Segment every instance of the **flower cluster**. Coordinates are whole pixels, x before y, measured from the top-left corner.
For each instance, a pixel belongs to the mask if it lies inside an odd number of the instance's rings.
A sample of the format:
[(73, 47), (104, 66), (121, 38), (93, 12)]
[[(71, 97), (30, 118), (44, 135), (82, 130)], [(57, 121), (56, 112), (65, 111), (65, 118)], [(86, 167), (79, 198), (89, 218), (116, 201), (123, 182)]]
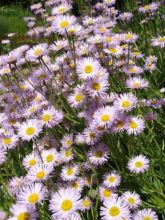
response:
[[(28, 29), (27, 36), (34, 38), (45, 38), (50, 40), (36, 45), (23, 45), (12, 50), (7, 54), (0, 56), (0, 73), (1, 79), (0, 86), (2, 93), (0, 97), (1, 101), (0, 106), (0, 162), (2, 166), (7, 163), (12, 152), (19, 162), (23, 171), (22, 175), (14, 176), (8, 180), (8, 192), (16, 201), (10, 208), (10, 215), (9, 220), (35, 220), (39, 218), (39, 207), (44, 208), (53, 220), (81, 220), (83, 215), (93, 210), (95, 203), (99, 204), (99, 210), (98, 219), (107, 220), (158, 220), (156, 212), (148, 208), (143, 208), (141, 196), (133, 190), (122, 188), (122, 183), (126, 181), (121, 171), (114, 161), (115, 152), (118, 157), (125, 146), (128, 157), (124, 168), (130, 178), (134, 175), (142, 174), (149, 170), (149, 157), (139, 153), (130, 154), (130, 146), (114, 145), (112, 138), (124, 137), (136, 140), (137, 136), (145, 135), (147, 122), (154, 120), (153, 114), (147, 115), (146, 110), (161, 108), (165, 103), (165, 99), (152, 97), (148, 99), (143, 94), (152, 86), (144, 73), (153, 73), (157, 68), (157, 57), (153, 55), (145, 56), (136, 46), (139, 36), (135, 33), (125, 31), (119, 32), (114, 31), (119, 21), (130, 22), (133, 17), (132, 13), (125, 13), (118, 15), (118, 11), (114, 8), (115, 0), (105, 0), (101, 3), (94, 6), (91, 16), (83, 16), (79, 19), (71, 14), (73, 2), (61, 0), (57, 1), (47, 0), (45, 6), (40, 3), (31, 5), (31, 10), (47, 21), (45, 26), (36, 26), (36, 19), (32, 17), (25, 17)], [(163, 48), (165, 44), (164, 36), (152, 39), (151, 45)], [(157, 9), (160, 4), (153, 3), (138, 9), (143, 12)], [(7, 219), (6, 214), (0, 212), (1, 219)], [(97, 14), (102, 10), (103, 16)], [(19, 152), (23, 152), (20, 158)], [(45, 219), (50, 219), (46, 215)]]

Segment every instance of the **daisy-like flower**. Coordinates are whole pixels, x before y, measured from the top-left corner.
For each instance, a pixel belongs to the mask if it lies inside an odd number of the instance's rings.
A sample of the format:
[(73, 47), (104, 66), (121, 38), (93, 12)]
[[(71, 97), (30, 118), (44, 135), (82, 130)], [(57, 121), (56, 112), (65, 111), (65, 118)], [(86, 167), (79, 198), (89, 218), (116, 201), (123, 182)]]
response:
[(1, 145), (6, 149), (6, 148), (11, 149), (15, 147), (18, 140), (18, 137), (17, 136), (13, 134), (11, 134), (3, 136), (0, 140)]
[(79, 169), (77, 165), (72, 166), (74, 165), (66, 165), (68, 166), (64, 166), (62, 169), (61, 174), (62, 179), (66, 181), (72, 181), (76, 179), (79, 172)]
[(130, 172), (135, 173), (142, 173), (148, 170), (149, 168), (149, 159), (142, 155), (137, 155), (139, 156), (136, 156), (132, 158), (128, 161), (128, 168)]
[(152, 39), (152, 41), (151, 45), (155, 47), (156, 46), (161, 46), (159, 47), (164, 48), (165, 46), (165, 36), (160, 36), (157, 38)]
[(24, 177), (13, 177), (10, 181), (8, 185), (8, 188), (11, 194), (13, 195), (17, 195), (24, 183)]
[(94, 77), (99, 70), (100, 66), (99, 62), (95, 59), (90, 57), (86, 58), (82, 58), (84, 59), (78, 61), (77, 64), (77, 71), (79, 74), (80, 78), (84, 79), (84, 80)]
[(73, 153), (71, 148), (67, 149), (63, 148), (60, 153), (60, 157), (61, 161), (65, 163), (71, 161), (73, 158)]
[(18, 204), (14, 204), (10, 209), (10, 211), (12, 215), (12, 217), (9, 217), (8, 220), (37, 220), (38, 216), (37, 210), (36, 210), (34, 206), (30, 206)]
[(62, 39), (62, 40), (53, 41), (55, 42), (50, 46), (50, 50), (54, 51), (58, 51), (68, 46), (68, 44), (67, 40)]
[(128, 206), (124, 203), (123, 202), (120, 198), (114, 198), (111, 200), (106, 200), (103, 202), (103, 206), (101, 206), (101, 212), (100, 210), (101, 219), (104, 220), (121, 220), (125, 219), (130, 220), (131, 218)]
[(30, 182), (34, 182), (46, 180), (48, 179), (50, 174), (53, 170), (53, 166), (49, 166), (41, 164), (39, 164), (34, 167), (30, 168), (30, 170), (29, 170), (27, 175), (26, 176), (27, 180), (32, 181)]
[(136, 41), (138, 37), (137, 35), (129, 32), (130, 33), (124, 34), (123, 35), (123, 39), (122, 37), (123, 41), (124, 41), (128, 43), (132, 43)]
[(52, 24), (53, 30), (58, 33), (61, 34), (65, 34), (68, 28), (72, 25), (76, 23), (76, 17), (67, 15), (60, 15), (58, 16), (57, 16), (55, 20)]
[(103, 4), (108, 5), (106, 6), (111, 6), (115, 4), (116, 0), (103, 0)]
[(48, 44), (44, 43), (40, 44), (39, 44), (30, 49), (26, 52), (26, 56), (28, 60), (38, 59), (47, 54), (48, 52)]
[(117, 174), (115, 173), (117, 172), (112, 172), (110, 173), (109, 173), (104, 176), (103, 183), (106, 187), (115, 187), (119, 186), (119, 185), (121, 181), (121, 177)]
[(52, 195), (52, 196), (49, 207), (53, 214), (53, 218), (55, 219), (59, 217), (63, 218), (67, 218), (69, 214), (70, 215), (74, 213), (80, 209), (82, 201), (81, 201), (79, 192), (74, 190), (74, 189), (69, 188), (63, 189), (65, 188), (62, 188)]
[(93, 118), (93, 120), (97, 122), (99, 126), (105, 127), (103, 126), (109, 127), (113, 124), (116, 118), (117, 112), (117, 110), (113, 107), (107, 106), (105, 107), (99, 108), (99, 109), (95, 111)]
[(141, 204), (141, 200), (139, 195), (137, 193), (128, 191), (124, 193), (123, 192), (121, 199), (122, 197), (122, 199), (129, 207), (129, 208), (133, 209), (137, 209)]
[(6, 153), (7, 153), (5, 149), (2, 147), (0, 147), (0, 165), (4, 163), (6, 160)]
[(72, 146), (73, 142), (73, 135), (71, 134), (67, 134), (66, 136), (65, 134), (61, 141), (62, 146), (65, 148), (70, 148)]
[(100, 96), (106, 94), (106, 93), (108, 86), (109, 85), (107, 80), (103, 78), (96, 77), (92, 79), (87, 82), (87, 90), (89, 94), (91, 97), (95, 97)]
[(86, 197), (82, 199), (82, 206), (81, 210), (86, 211), (84, 210), (89, 210), (92, 206), (92, 202), (90, 198), (86, 196)]
[(158, 220), (158, 215), (157, 217), (156, 212), (149, 208), (147, 209), (143, 209), (136, 212), (133, 217), (134, 220)]
[(81, 192), (82, 191), (85, 184), (83, 179), (82, 178), (78, 178), (78, 179), (72, 182), (71, 184), (71, 188), (73, 188), (73, 189), (78, 191)]
[(62, 111), (58, 111), (53, 108), (55, 107), (50, 107), (46, 110), (43, 110), (41, 116), (41, 120), (42, 124), (46, 126), (47, 127), (52, 127), (60, 123), (63, 119), (63, 115)]
[(57, 164), (59, 159), (59, 153), (54, 149), (48, 149), (50, 150), (46, 150), (42, 151), (42, 152), (41, 156), (44, 163), (44, 164), (53, 166)]
[(68, 101), (72, 107), (76, 108), (80, 107), (84, 104), (85, 98), (86, 97), (83, 91), (81, 90), (83, 89), (76, 89), (74, 93), (70, 94), (68, 97)]
[(126, 126), (126, 130), (128, 134), (132, 134), (137, 135), (141, 133), (144, 129), (145, 128), (144, 121), (144, 120), (138, 117), (134, 116), (132, 117), (130, 117), (129, 121)]
[(113, 198), (117, 197), (117, 195), (114, 190), (115, 189), (111, 189), (109, 188), (104, 186), (100, 186), (99, 189), (99, 196), (101, 200), (101, 201), (113, 199)]
[(42, 183), (32, 183), (32, 184), (24, 186), (22, 188), (19, 192), (17, 196), (17, 200), (19, 204), (34, 205), (37, 203), (39, 203), (44, 199), (46, 198), (47, 194), (47, 190)]
[(39, 134), (42, 130), (42, 126), (41, 122), (35, 119), (31, 119), (21, 124), (20, 125), (18, 129), (18, 134), (23, 140), (27, 140), (28, 141), (39, 135)]
[(69, 11), (72, 7), (70, 4), (64, 3), (58, 6), (53, 8), (52, 10), (52, 14), (54, 15), (63, 14)]
[(123, 51), (122, 47), (121, 47), (117, 45), (118, 46), (111, 47), (107, 49), (103, 50), (108, 54), (110, 54), (114, 56), (118, 56), (122, 54), (123, 52)]
[(36, 153), (32, 152), (31, 154), (27, 155), (26, 156), (23, 160), (23, 162), (22, 163), (26, 170), (27, 169), (28, 169), (35, 166), (40, 163), (40, 159), (38, 155)]
[(87, 155), (91, 163), (95, 165), (101, 165), (105, 163), (108, 159), (109, 154), (109, 150), (106, 146), (102, 144), (99, 144), (96, 146), (91, 147), (91, 148)]
[(126, 84), (127, 88), (134, 89), (140, 89), (149, 87), (149, 82), (146, 80), (140, 77), (133, 77), (131, 78), (130, 78), (126, 80)]
[(129, 111), (136, 107), (137, 101), (137, 100), (136, 96), (131, 93), (126, 93), (122, 94), (116, 99), (115, 104), (119, 110), (125, 111)]

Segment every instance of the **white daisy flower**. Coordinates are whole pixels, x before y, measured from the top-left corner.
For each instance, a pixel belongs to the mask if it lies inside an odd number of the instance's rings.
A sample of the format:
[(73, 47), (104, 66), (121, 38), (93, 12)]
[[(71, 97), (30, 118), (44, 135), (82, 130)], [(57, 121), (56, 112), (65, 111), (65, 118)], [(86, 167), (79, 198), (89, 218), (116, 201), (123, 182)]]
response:
[(109, 127), (113, 124), (116, 118), (117, 112), (116, 108), (108, 106), (100, 108), (99, 109), (95, 111), (93, 118), (93, 120), (97, 122), (99, 126), (104, 127), (104, 126)]
[(142, 173), (148, 170), (149, 168), (149, 159), (142, 155), (137, 155), (139, 156), (136, 156), (130, 159), (128, 163), (128, 168), (130, 172), (137, 173)]
[(138, 117), (134, 116), (132, 117), (130, 117), (129, 121), (126, 126), (126, 130), (128, 134), (132, 134), (137, 135), (141, 133), (144, 129), (145, 128), (144, 121), (144, 120)]
[(76, 179), (79, 172), (79, 169), (77, 165), (71, 166), (73, 165), (66, 165), (68, 166), (64, 166), (62, 169), (61, 174), (62, 179), (66, 181), (72, 181)]
[(112, 173), (109, 173), (105, 175), (103, 180), (103, 184), (108, 187), (115, 187), (119, 186), (119, 185), (121, 181), (121, 177), (117, 174), (114, 172), (110, 172)]
[(33, 182), (41, 181), (46, 180), (49, 178), (50, 174), (53, 170), (53, 166), (43, 165), (44, 164), (39, 164), (34, 167), (30, 168), (30, 169), (27, 174), (26, 177), (27, 180)]
[(26, 155), (26, 157), (24, 158), (22, 163), (26, 170), (27, 169), (28, 169), (34, 166), (35, 166), (40, 163), (40, 159), (38, 155), (36, 153), (32, 152), (31, 154)]
[(18, 204), (14, 204), (10, 209), (10, 211), (12, 215), (12, 217), (9, 217), (8, 220), (37, 220), (38, 216), (37, 210), (36, 210), (34, 206), (30, 206)]
[(63, 189), (65, 188), (62, 188), (60, 189), (52, 195), (52, 196), (49, 207), (53, 214), (53, 218), (55, 219), (59, 217), (63, 218), (67, 218), (69, 214), (70, 215), (74, 213), (80, 209), (82, 201), (80, 200), (80, 196), (79, 192), (74, 190), (74, 189), (69, 188)]
[(102, 186), (99, 187), (99, 196), (101, 200), (101, 201), (113, 199), (113, 198), (117, 197), (117, 195), (114, 190), (115, 189), (111, 189), (102, 185)]
[(48, 150), (43, 150), (41, 156), (44, 163), (44, 164), (52, 166), (53, 164), (53, 166), (57, 164), (58, 164), (59, 158), (59, 153), (54, 149), (50, 149)]
[(86, 197), (82, 199), (82, 206), (81, 210), (84, 211), (89, 210), (92, 206), (92, 202), (90, 198), (86, 196)]
[(153, 210), (149, 208), (150, 209), (143, 209), (136, 212), (133, 217), (134, 220), (158, 220), (158, 216), (156, 214), (154, 210), (153, 212)]
[(83, 58), (83, 59), (78, 61), (77, 64), (77, 71), (79, 74), (80, 78), (85, 80), (90, 78), (94, 77), (99, 70), (100, 66), (99, 62), (93, 58), (91, 57), (87, 57), (89, 58)]
[(87, 154), (88, 157), (91, 163), (95, 165), (101, 165), (105, 163), (106, 162), (107, 162), (109, 154), (109, 150), (106, 146), (102, 144), (98, 144), (98, 145), (91, 147), (88, 153)]
[(129, 111), (136, 107), (137, 103), (137, 99), (136, 96), (131, 93), (123, 93), (125, 94), (121, 94), (115, 101), (115, 104), (119, 110), (125, 111)]
[(22, 188), (19, 192), (17, 196), (17, 199), (18, 203), (23, 204), (29, 205), (33, 205), (37, 203), (41, 203), (41, 201), (47, 197), (47, 190), (42, 183), (32, 183), (34, 184), (27, 185), (22, 187)]
[(131, 218), (128, 206), (124, 203), (123, 202), (120, 198), (115, 198), (111, 200), (106, 200), (103, 202), (103, 206), (101, 206), (101, 212), (100, 210), (101, 219), (104, 220), (122, 220), (124, 219), (131, 220)]
[(20, 176), (22, 177), (14, 177), (9, 181), (8, 188), (11, 194), (13, 195), (17, 195), (21, 188), (25, 182), (24, 181), (24, 177)]
[(137, 193), (128, 191), (126, 191), (126, 192), (122, 194), (121, 199), (128, 205), (130, 209), (136, 209), (141, 205), (141, 201), (140, 197)]
[(18, 134), (23, 140), (27, 140), (28, 141), (34, 138), (39, 135), (39, 134), (42, 130), (42, 126), (41, 122), (35, 119), (31, 119), (27, 121), (22, 123), (22, 125), (21, 123), (18, 129)]

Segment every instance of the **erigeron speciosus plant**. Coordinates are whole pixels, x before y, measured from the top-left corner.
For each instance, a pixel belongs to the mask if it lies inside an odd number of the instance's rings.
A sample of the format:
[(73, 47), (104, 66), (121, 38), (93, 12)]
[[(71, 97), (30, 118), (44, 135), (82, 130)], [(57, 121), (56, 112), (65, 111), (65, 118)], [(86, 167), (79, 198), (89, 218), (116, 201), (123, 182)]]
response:
[[(151, 72), (156, 70), (157, 57), (153, 55), (146, 57), (138, 49), (136, 45), (139, 36), (131, 32), (114, 33), (114, 29), (118, 23), (118, 18), (125, 22), (130, 22), (132, 13), (124, 13), (118, 16), (118, 11), (114, 9), (114, 0), (104, 0), (102, 4), (96, 4), (92, 15), (78, 18), (71, 14), (72, 2), (68, 1), (54, 1), (45, 1), (45, 10), (41, 3), (30, 6), (32, 10), (46, 20), (46, 27), (36, 27), (34, 18), (25, 18), (29, 30), (27, 34), (33, 38), (45, 37), (43, 42), (33, 46), (23, 45), (0, 57), (1, 94), (1, 107), (2, 111), (0, 115), (1, 131), (0, 161), (2, 168), (1, 179), (3, 183), (2, 187), (5, 192), (10, 210), (8, 219), (2, 211), (1, 215), (4, 219), (31, 220), (41, 219), (70, 220), (90, 219), (115, 220), (158, 220), (156, 212), (148, 208), (142, 210), (142, 200), (138, 194), (130, 188), (126, 188), (121, 184), (136, 176), (138, 185), (141, 181), (140, 175), (149, 169), (149, 158), (131, 145), (141, 137), (143, 141), (147, 122), (156, 118), (153, 112), (146, 113), (146, 109), (153, 108), (160, 108), (164, 103), (164, 99), (147, 99), (143, 95), (151, 85), (148, 80), (142, 76), (145, 71)], [(6, 172), (4, 167), (10, 159), (17, 164), (18, 173), (12, 172), (9, 176), (7, 187), (2, 174)], [(152, 45), (164, 48), (164, 36), (152, 39)], [(153, 8), (149, 7), (139, 8), (140, 13)], [(102, 15), (97, 15), (98, 10), (102, 10)], [(129, 142), (130, 138), (134, 141)]]

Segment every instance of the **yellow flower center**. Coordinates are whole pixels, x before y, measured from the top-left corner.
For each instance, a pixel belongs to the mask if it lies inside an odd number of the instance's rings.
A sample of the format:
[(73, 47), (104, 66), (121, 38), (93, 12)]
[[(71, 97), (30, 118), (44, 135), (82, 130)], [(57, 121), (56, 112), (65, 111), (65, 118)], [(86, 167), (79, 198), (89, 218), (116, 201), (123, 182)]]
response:
[(110, 197), (112, 193), (111, 192), (110, 190), (106, 189), (104, 189), (103, 194), (103, 196), (107, 198), (108, 197)]
[(64, 211), (70, 211), (68, 210), (72, 209), (73, 205), (72, 201), (68, 199), (67, 199), (63, 201), (61, 205), (61, 209)]
[(42, 116), (42, 120), (45, 122), (47, 122), (51, 120), (52, 116), (49, 114), (45, 114)]
[(71, 140), (67, 140), (66, 143), (67, 146), (69, 146), (73, 143), (72, 142)]
[(60, 7), (62, 8), (59, 8), (58, 12), (63, 13), (65, 12), (65, 8), (64, 7)]
[(98, 151), (95, 152), (95, 157), (97, 158), (101, 158), (103, 156), (103, 152), (98, 150)]
[(133, 121), (129, 123), (130, 128), (132, 129), (136, 129), (138, 126), (138, 124), (134, 121)]
[(12, 143), (12, 139), (10, 138), (3, 138), (2, 141), (4, 145), (8, 145)]
[(137, 161), (135, 164), (135, 165), (137, 168), (141, 168), (143, 165), (144, 164), (140, 161)]
[(145, 10), (149, 10), (151, 8), (150, 5), (147, 5), (143, 7)]
[(160, 42), (165, 42), (165, 37), (161, 37), (157, 40)]
[(129, 204), (134, 205), (135, 203), (135, 199), (133, 197), (129, 197), (128, 200)]
[(35, 57), (36, 56), (38, 56), (42, 55), (43, 50), (41, 49), (36, 49), (34, 52)]
[(140, 54), (140, 52), (136, 51), (135, 51), (132, 53), (136, 56)]
[(120, 209), (118, 207), (114, 206), (112, 206), (109, 210), (109, 215), (114, 217), (120, 214)]
[(114, 54), (117, 53), (117, 49), (115, 48), (111, 48), (109, 49), (110, 53)]
[(83, 95), (79, 93), (79, 95), (78, 93), (75, 97), (75, 99), (77, 102), (81, 102), (83, 99)]
[(116, 178), (114, 176), (110, 176), (108, 179), (108, 181), (112, 183), (116, 181)]
[(37, 202), (38, 202), (39, 198), (39, 195), (36, 193), (32, 193), (28, 198), (28, 202), (31, 204), (33, 204)]
[(128, 40), (132, 39), (133, 35), (131, 34), (127, 34), (126, 33), (125, 38)]
[(83, 206), (85, 207), (89, 207), (91, 205), (91, 201), (87, 199), (83, 201)]
[(73, 168), (69, 168), (67, 171), (67, 175), (69, 175), (69, 176), (73, 174)]
[(126, 108), (130, 107), (131, 103), (128, 101), (126, 100), (122, 102), (122, 107)]
[(55, 157), (51, 154), (49, 154), (48, 156), (47, 154), (46, 161), (48, 162), (52, 162), (52, 161), (54, 158)]
[(86, 74), (91, 74), (93, 70), (93, 67), (90, 65), (86, 65), (84, 70)]
[(135, 67), (131, 67), (133, 68), (129, 68), (129, 73), (136, 73), (137, 71)]
[(43, 179), (45, 176), (45, 172), (42, 170), (40, 171), (36, 174), (36, 178), (41, 179)]
[(102, 31), (100, 32), (104, 32), (108, 29), (106, 27), (102, 27), (98, 30)]
[(92, 132), (90, 132), (89, 135), (90, 139), (94, 139), (95, 138), (95, 134)]
[(147, 216), (143, 217), (143, 220), (151, 220), (151, 217), (150, 216)]
[(65, 153), (65, 157), (67, 157), (67, 158), (71, 156), (71, 152), (68, 150), (66, 150)]
[(32, 113), (36, 110), (36, 107), (33, 107), (29, 109), (29, 112)]
[(19, 214), (17, 218), (17, 220), (30, 220), (30, 214), (27, 212), (23, 212)]
[(135, 88), (139, 88), (141, 85), (141, 83), (140, 82), (136, 82), (132, 85), (134, 89)]
[(107, 42), (111, 42), (112, 40), (112, 38), (108, 37), (106, 37), (105, 41)]
[(110, 116), (106, 114), (105, 114), (101, 116), (101, 120), (104, 122), (108, 122), (110, 120)]
[(35, 128), (33, 127), (28, 127), (25, 132), (27, 136), (28, 135), (30, 136), (33, 135), (35, 132)]
[(101, 86), (99, 85), (101, 84), (96, 82), (92, 84), (92, 87), (93, 89), (98, 91), (99, 89), (100, 91)]
[(69, 22), (67, 21), (63, 21), (60, 23), (60, 27), (63, 29), (67, 28), (69, 26)]
[(31, 166), (34, 166), (37, 162), (35, 159), (31, 159), (29, 162), (30, 167)]

